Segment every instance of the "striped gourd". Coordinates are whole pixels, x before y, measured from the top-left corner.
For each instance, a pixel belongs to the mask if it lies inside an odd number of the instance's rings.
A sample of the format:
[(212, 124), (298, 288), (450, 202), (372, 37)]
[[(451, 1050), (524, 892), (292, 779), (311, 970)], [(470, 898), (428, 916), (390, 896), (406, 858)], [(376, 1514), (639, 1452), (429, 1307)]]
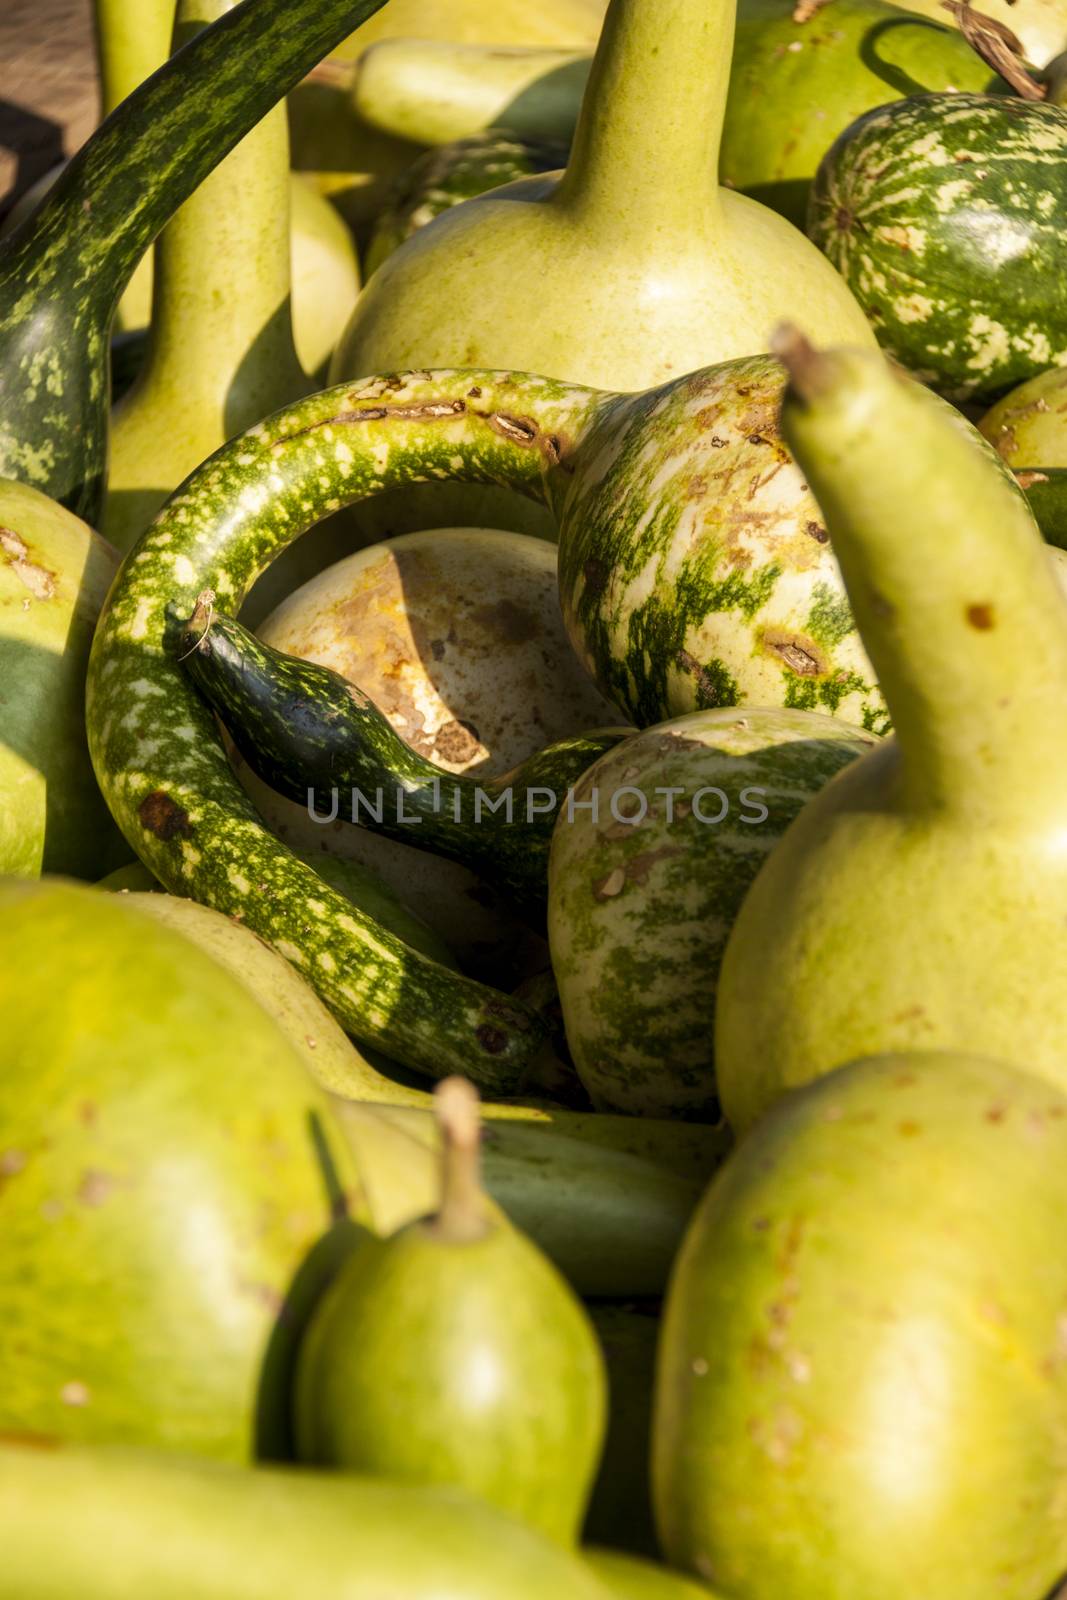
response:
[(866, 312), (883, 347), (913, 373), (952, 399), (988, 398), (1052, 366), (1067, 363), (1067, 282), (1058, 266), (1067, 219), (1067, 109), (1010, 97), (963, 94), (914, 97), (882, 107), (855, 122), (833, 145), (820, 167), (811, 197), (808, 232), (844, 276)]

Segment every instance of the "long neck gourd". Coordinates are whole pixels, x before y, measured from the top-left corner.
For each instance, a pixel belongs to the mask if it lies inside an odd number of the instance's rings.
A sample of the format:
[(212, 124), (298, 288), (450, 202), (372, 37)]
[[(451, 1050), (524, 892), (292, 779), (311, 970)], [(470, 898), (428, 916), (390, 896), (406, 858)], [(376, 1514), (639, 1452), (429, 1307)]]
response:
[(1061, 999), (1067, 979), (1067, 939), (1062, 910), (1067, 884), (1062, 847), (1067, 786), (1067, 609), (1038, 528), (1005, 478), (969, 450), (954, 429), (932, 413), (923, 392), (876, 357), (847, 351), (819, 353), (793, 335), (781, 345), (792, 375), (783, 421), (786, 436), (819, 499), (861, 633), (886, 698), (897, 737), (847, 770), (812, 801), (784, 837), (747, 897), (728, 945), (720, 983), (716, 1053), (722, 1102), (734, 1127), (742, 1130), (783, 1090), (864, 1055), (919, 1048), (980, 1051), (1067, 1085), (1067, 1035)]
[(248, 766), (277, 792), (308, 806), (314, 816), (363, 824), (387, 836), (468, 865), (543, 924), (547, 892), (548, 854), (556, 819), (565, 812), (571, 788), (596, 760), (627, 736), (625, 728), (577, 734), (545, 747), (506, 775), (482, 779), (441, 768), (404, 741), (385, 716), (361, 690), (333, 670), (271, 648), (205, 598), (179, 636), (179, 658), (209, 705), (218, 713)]
[[(174, 0), (95, 0), (94, 15), (102, 115), (108, 117), (137, 86), (162, 66), (169, 53), (175, 13)], [(118, 329), (125, 331), (146, 327), (151, 313), (152, 283), (152, 258), (147, 253), (137, 266), (120, 301), (115, 321)]]
[(380, 0), (246, 0), (187, 45), (176, 57), (126, 99), (76, 155), (38, 209), (6, 243), (0, 259), (0, 474), (30, 482), (94, 525), (99, 519), (106, 474), (109, 330), (118, 300), (136, 265), (169, 218), (215, 166), (288, 89), (348, 31), (379, 8)]
[(531, 178), (437, 218), (380, 267), (358, 304), (333, 364), (335, 378), (414, 366), (481, 365), (535, 372), (620, 390), (637, 390), (701, 366), (764, 350), (771, 327), (790, 309), (802, 303), (806, 329), (815, 337), (873, 343), (866, 321), (839, 278), (798, 231), (754, 202), (717, 187), (716, 176), (729, 80), (736, 0), (612, 0), (585, 94), (568, 167), (560, 178)]
[[(223, 442), (311, 388), (295, 351), (290, 304), (290, 181), (285, 107), (276, 105), (204, 181), (169, 222), (156, 243), (150, 343), (144, 372), (113, 413), (104, 533), (121, 552), (130, 548), (172, 490)], [(234, 0), (178, 0), (174, 41), (176, 50), (205, 25), (233, 10)]]

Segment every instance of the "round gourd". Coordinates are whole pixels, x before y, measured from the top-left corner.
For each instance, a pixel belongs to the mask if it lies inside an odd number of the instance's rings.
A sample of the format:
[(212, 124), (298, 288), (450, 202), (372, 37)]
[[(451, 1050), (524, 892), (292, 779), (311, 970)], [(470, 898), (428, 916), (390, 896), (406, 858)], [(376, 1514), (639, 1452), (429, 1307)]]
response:
[(5, 1021), (0, 1062), (0, 1432), (42, 1433), (84, 1442), (131, 1443), (233, 1461), (286, 1446), (288, 1361), (305, 1312), (331, 1256), (349, 1240), (365, 1206), (348, 1147), (335, 1127), (328, 1097), (317, 1088), (290, 1040), (247, 988), (194, 943), (149, 915), (129, 897), (51, 880), (0, 888), (0, 1005)]
[(713, 1181), (687, 1234), (669, 1291), (659, 1354), (653, 1457), (658, 1526), (666, 1558), (735, 1600), (902, 1600), (1039, 1600), (1067, 1571), (1067, 1514), (1062, 1475), (1067, 1443), (1066, 1277), (1061, 1261), (1062, 1221), (1067, 1201), (1067, 1098), (1045, 1083), (978, 1056), (919, 1054), (878, 1057), (846, 1068), (779, 1102)]
[(1003, 459), (1013, 468), (1067, 468), (1067, 368), (1053, 368), (1019, 385), (994, 405), (979, 424), (980, 430), (996, 448)]

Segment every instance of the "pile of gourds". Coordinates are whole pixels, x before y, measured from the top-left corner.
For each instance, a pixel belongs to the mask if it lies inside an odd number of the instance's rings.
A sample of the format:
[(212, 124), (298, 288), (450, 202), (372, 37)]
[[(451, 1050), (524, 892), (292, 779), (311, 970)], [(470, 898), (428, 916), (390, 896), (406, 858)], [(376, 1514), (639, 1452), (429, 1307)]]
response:
[(95, 0), (105, 120), (85, 146), (6, 218), (0, 259), (0, 1600), (543, 1600), (1049, 1600), (1067, 1580), (1067, 910), (1067, 424), (1067, 291), (1059, 268), (1067, 196), (1067, 2), (968, 0), (549, 0)]

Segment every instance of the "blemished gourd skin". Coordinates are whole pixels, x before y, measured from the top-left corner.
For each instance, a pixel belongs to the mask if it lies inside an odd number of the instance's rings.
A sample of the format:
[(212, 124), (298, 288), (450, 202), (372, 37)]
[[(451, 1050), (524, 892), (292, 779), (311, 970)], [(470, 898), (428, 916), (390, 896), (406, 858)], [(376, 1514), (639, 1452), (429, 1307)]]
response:
[(99, 523), (106, 476), (110, 325), (120, 296), (136, 265), (171, 216), (234, 145), (351, 26), (377, 10), (381, 0), (322, 0), (294, 5), (291, 0), (260, 0), (223, 16), (128, 97), (74, 157), (38, 209), (0, 248), (0, 476), (29, 482), (95, 526)]
[(611, 1591), (598, 1582), (584, 1561), (465, 1494), (306, 1471), (246, 1469), (162, 1458), (143, 1452), (54, 1449), (46, 1441), (0, 1444), (0, 1534), (5, 1552), (4, 1583), (9, 1594), (27, 1600), (124, 1600), (137, 1595), (159, 1600), (277, 1600), (278, 1595), (314, 1595), (317, 1600), (380, 1600), (391, 1591), (411, 1600), (530, 1600), (610, 1600)]
[(1047, 368), (1067, 362), (1067, 293), (1054, 266), (1067, 218), (1067, 108), (1005, 95), (957, 94), (907, 98), (868, 113), (846, 130), (826, 153), (811, 191), (808, 232), (845, 278), (872, 323), (880, 344), (914, 375), (952, 399), (987, 401)]
[(770, 328), (787, 311), (802, 302), (806, 328), (816, 337), (867, 343), (871, 333), (850, 294), (796, 231), (771, 212), (714, 184), (730, 68), (735, 0), (612, 0), (564, 177), (529, 179), (442, 215), (393, 254), (368, 284), (333, 360), (334, 379), (413, 366), (491, 366), (538, 373), (617, 390), (635, 390), (765, 348)]
[[(1067, 717), (1067, 602), (1031, 513), (1004, 481), (932, 412), (923, 423), (924, 392), (876, 357), (842, 350), (822, 354), (785, 342), (794, 380), (783, 410), (784, 431), (820, 502), (858, 622), (891, 712), (897, 736), (841, 773), (795, 820), (753, 884), (728, 940), (719, 986), (715, 1056), (723, 1107), (736, 1132), (744, 1132), (782, 1092), (862, 1055), (909, 1049), (983, 1050), (1067, 1087), (1067, 1033), (1059, 997), (1067, 980), (1064, 899), (1062, 733)], [(921, 547), (899, 535), (919, 517)], [(891, 440), (913, 441), (903, 456)]]
[(719, 1113), (714, 1067), (713, 1040), (717, 977), (724, 946), (745, 894), (776, 841), (809, 798), (843, 767), (877, 743), (877, 738), (830, 717), (796, 710), (726, 709), (699, 712), (647, 729), (599, 758), (574, 785), (574, 807), (561, 815), (553, 835), (549, 869), (549, 938), (569, 1048), (579, 1076), (597, 1108), (643, 1116), (715, 1119)]
[[(291, 313), (289, 148), (285, 108), (277, 105), (213, 171), (170, 221), (156, 243), (152, 324), (146, 361), (139, 378), (113, 411), (104, 533), (124, 554), (132, 547), (171, 492), (224, 442), (314, 387), (300, 366), (294, 343)], [(201, 28), (230, 11), (237, 0), (178, 0), (173, 45), (177, 51)]]
[[(0, 1259), (0, 1433), (42, 1433), (74, 1441), (135, 1444), (235, 1461), (288, 1448), (288, 1385), (293, 1347), (329, 1261), (369, 1217), (357, 1170), (330, 1106), (285, 1032), (240, 980), (189, 939), (139, 908), (132, 897), (51, 879), (0, 888), (0, 1001), (5, 1019), (0, 1051), (0, 1199), (4, 1244)], [(9, 1554), (2, 1583), (12, 1583)]]
[(980, 431), (993, 444), (1007, 464), (1014, 469), (1067, 468), (1067, 368), (1058, 367), (1039, 374), (1014, 388), (988, 411), (979, 424)]
[[(879, 731), (885, 705), (861, 648), (814, 498), (775, 432), (783, 380), (780, 365), (766, 356), (713, 368), (636, 397), (604, 394), (551, 380), (480, 371), (398, 374), (331, 389), (261, 423), (206, 462), (164, 508), (113, 588), (94, 640), (87, 695), (90, 747), (98, 782), (132, 848), (167, 888), (235, 914), (297, 964), (349, 1032), (402, 1064), (435, 1077), (462, 1070), (495, 1098), (519, 1092), (543, 1044), (545, 1028), (534, 1008), (426, 963), (332, 892), (265, 829), (228, 766), (215, 723), (184, 673), (175, 636), (209, 592), (221, 610), (236, 613), (257, 576), (319, 519), (378, 492), (433, 479), (501, 485), (553, 509), (559, 518), (561, 595), (568, 629), (601, 692), (636, 723), (729, 702), (825, 709)], [(1002, 494), (1025, 505), (1014, 480), (969, 423), (924, 391), (920, 404), (946, 418), (963, 451), (987, 455)]]
[(1062, 1491), (1067, 1435), (1067, 1363), (1064, 1359), (1065, 1278), (1059, 1244), (1067, 1195), (1067, 1099), (1051, 1086), (992, 1059), (922, 1051), (854, 1063), (783, 1100), (755, 1129), (709, 1188), (679, 1254), (667, 1299), (658, 1362), (653, 1458), (654, 1497), (665, 1558), (735, 1600), (788, 1594), (791, 1600), (878, 1600), (1029, 1600), (1054, 1593), (1067, 1568), (1067, 1512)]
[[(436, 1211), (384, 1240), (369, 1240), (345, 1263), (317, 1309), (302, 1346), (295, 1389), (296, 1441), (302, 1461), (415, 1484), (437, 1484), (465, 1489), (565, 1545), (577, 1541), (602, 1447), (606, 1414), (606, 1378), (599, 1343), (582, 1304), (537, 1247), (500, 1215), (491, 1213), (478, 1174), (478, 1109), (470, 1085), (453, 1078), (438, 1089), (438, 1116), (444, 1136)], [(445, 1109), (458, 1097), (454, 1127)]]
[(16, 481), (0, 482), (0, 873), (33, 876), (49, 871), (93, 878), (127, 858), (127, 851), (108, 814), (92, 772), (86, 740), (84, 714), (84, 680), (93, 628), (117, 567), (117, 553), (87, 525), (37, 490)]

